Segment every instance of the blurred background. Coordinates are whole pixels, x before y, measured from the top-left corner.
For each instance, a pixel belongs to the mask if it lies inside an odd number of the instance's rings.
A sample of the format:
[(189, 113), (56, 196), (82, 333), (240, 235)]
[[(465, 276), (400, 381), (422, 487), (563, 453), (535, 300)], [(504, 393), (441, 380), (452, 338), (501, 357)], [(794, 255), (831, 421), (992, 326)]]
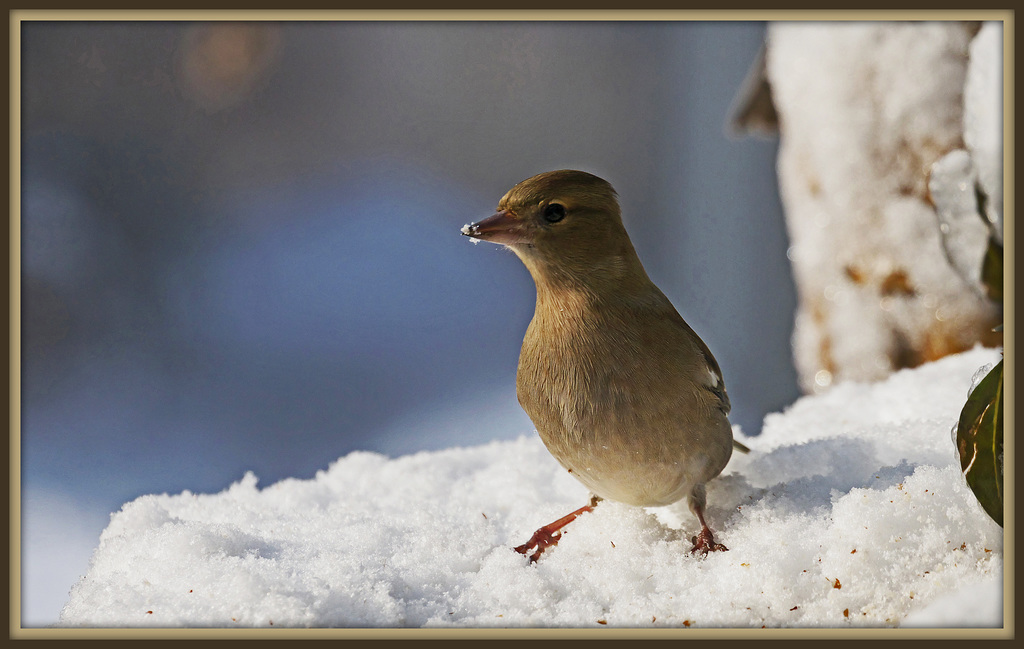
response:
[(534, 285), (518, 258), (495, 245), (473, 245), (458, 233), (463, 224), (488, 216), (511, 185), (541, 171), (576, 167), (604, 177), (618, 189), (627, 227), (649, 274), (715, 352), (734, 403), (732, 421), (756, 436), (765, 413), (781, 409), (799, 395), (790, 344), (796, 302), (775, 173), (776, 140), (729, 137), (725, 127), (734, 98), (764, 39), (764, 24), (746, 22), (654, 23), (386, 22), (335, 23), (29, 22), (21, 23), (22, 624), (52, 624), (114, 510), (144, 493), (219, 492), (251, 469), (264, 486), (287, 477), (307, 479), (350, 450), (371, 450), (391, 456), (536, 434), (514, 396), (518, 350), (533, 310)]

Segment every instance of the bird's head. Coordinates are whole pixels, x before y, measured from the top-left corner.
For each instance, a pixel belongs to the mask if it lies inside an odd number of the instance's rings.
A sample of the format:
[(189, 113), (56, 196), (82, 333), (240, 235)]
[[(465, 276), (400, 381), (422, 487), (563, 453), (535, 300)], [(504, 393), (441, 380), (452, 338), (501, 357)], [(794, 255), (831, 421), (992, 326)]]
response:
[(475, 239), (506, 245), (520, 257), (537, 282), (561, 278), (590, 281), (610, 274), (614, 277), (636, 272), (639, 262), (623, 225), (615, 190), (607, 181), (583, 171), (560, 170), (539, 174), (517, 184), (500, 200), (495, 214), (481, 221), (464, 226), (461, 233)]

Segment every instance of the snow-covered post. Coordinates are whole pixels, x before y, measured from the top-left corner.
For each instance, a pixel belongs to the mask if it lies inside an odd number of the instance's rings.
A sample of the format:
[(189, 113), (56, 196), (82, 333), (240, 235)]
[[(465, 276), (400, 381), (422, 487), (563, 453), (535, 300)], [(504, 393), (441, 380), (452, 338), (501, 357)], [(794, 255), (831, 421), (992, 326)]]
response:
[[(799, 298), (794, 337), (794, 354), (803, 389), (817, 392), (840, 380), (877, 380), (895, 371), (966, 349), (980, 341), (988, 345), (1001, 345), (1001, 334), (990, 331), (1001, 319), (1001, 307), (987, 296), (978, 276), (991, 232), (988, 223), (974, 215), (979, 208), (994, 222), (1002, 218), (1001, 97), (1001, 25), (957, 22), (868, 22), (864, 23), (774, 23), (768, 29), (765, 64), (780, 134), (778, 169), (780, 189), (792, 245), (790, 252)], [(975, 36), (985, 44), (971, 48)]]

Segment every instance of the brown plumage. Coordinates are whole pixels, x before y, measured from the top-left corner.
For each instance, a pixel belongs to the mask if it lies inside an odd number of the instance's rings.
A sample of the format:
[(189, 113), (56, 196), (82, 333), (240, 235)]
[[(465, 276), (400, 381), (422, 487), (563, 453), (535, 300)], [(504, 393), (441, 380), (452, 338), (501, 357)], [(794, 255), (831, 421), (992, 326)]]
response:
[(501, 199), (496, 215), (463, 228), (464, 235), (508, 246), (525, 264), (537, 285), (536, 311), (524, 337), (517, 375), (517, 396), (551, 454), (594, 494), (591, 504), (541, 529), (517, 551), (525, 553), (535, 548), (534, 561), (547, 546), (557, 542), (560, 528), (604, 498), (639, 506), (664, 506), (688, 496), (691, 510), (700, 520), (701, 532), (695, 537), (693, 551), (723, 550), (704, 521), (705, 483), (719, 474), (728, 462), (734, 444), (727, 416), (730, 406), (718, 364), (706, 346), (647, 275), (623, 226), (615, 191), (608, 182), (582, 171), (563, 170), (539, 174), (516, 185)]

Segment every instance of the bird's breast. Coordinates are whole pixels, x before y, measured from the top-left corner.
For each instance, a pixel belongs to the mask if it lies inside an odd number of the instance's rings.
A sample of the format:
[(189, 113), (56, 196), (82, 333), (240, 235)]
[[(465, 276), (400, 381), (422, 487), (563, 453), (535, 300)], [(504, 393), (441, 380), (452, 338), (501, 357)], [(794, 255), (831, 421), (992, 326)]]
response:
[[(731, 430), (724, 416), (713, 413), (709, 405), (700, 403), (700, 391), (685, 378), (694, 373), (686, 365), (688, 356), (665, 348), (666, 337), (626, 319), (609, 319), (606, 314), (566, 310), (547, 312), (538, 310), (525, 335), (517, 375), (517, 392), (521, 404), (537, 428), (538, 434), (554, 457), (598, 496), (634, 504), (668, 504), (686, 495), (695, 483), (704, 481), (720, 472), (731, 451)], [(723, 450), (708, 461), (701, 448), (722, 446)], [(724, 453), (724, 460), (715, 459)]]

